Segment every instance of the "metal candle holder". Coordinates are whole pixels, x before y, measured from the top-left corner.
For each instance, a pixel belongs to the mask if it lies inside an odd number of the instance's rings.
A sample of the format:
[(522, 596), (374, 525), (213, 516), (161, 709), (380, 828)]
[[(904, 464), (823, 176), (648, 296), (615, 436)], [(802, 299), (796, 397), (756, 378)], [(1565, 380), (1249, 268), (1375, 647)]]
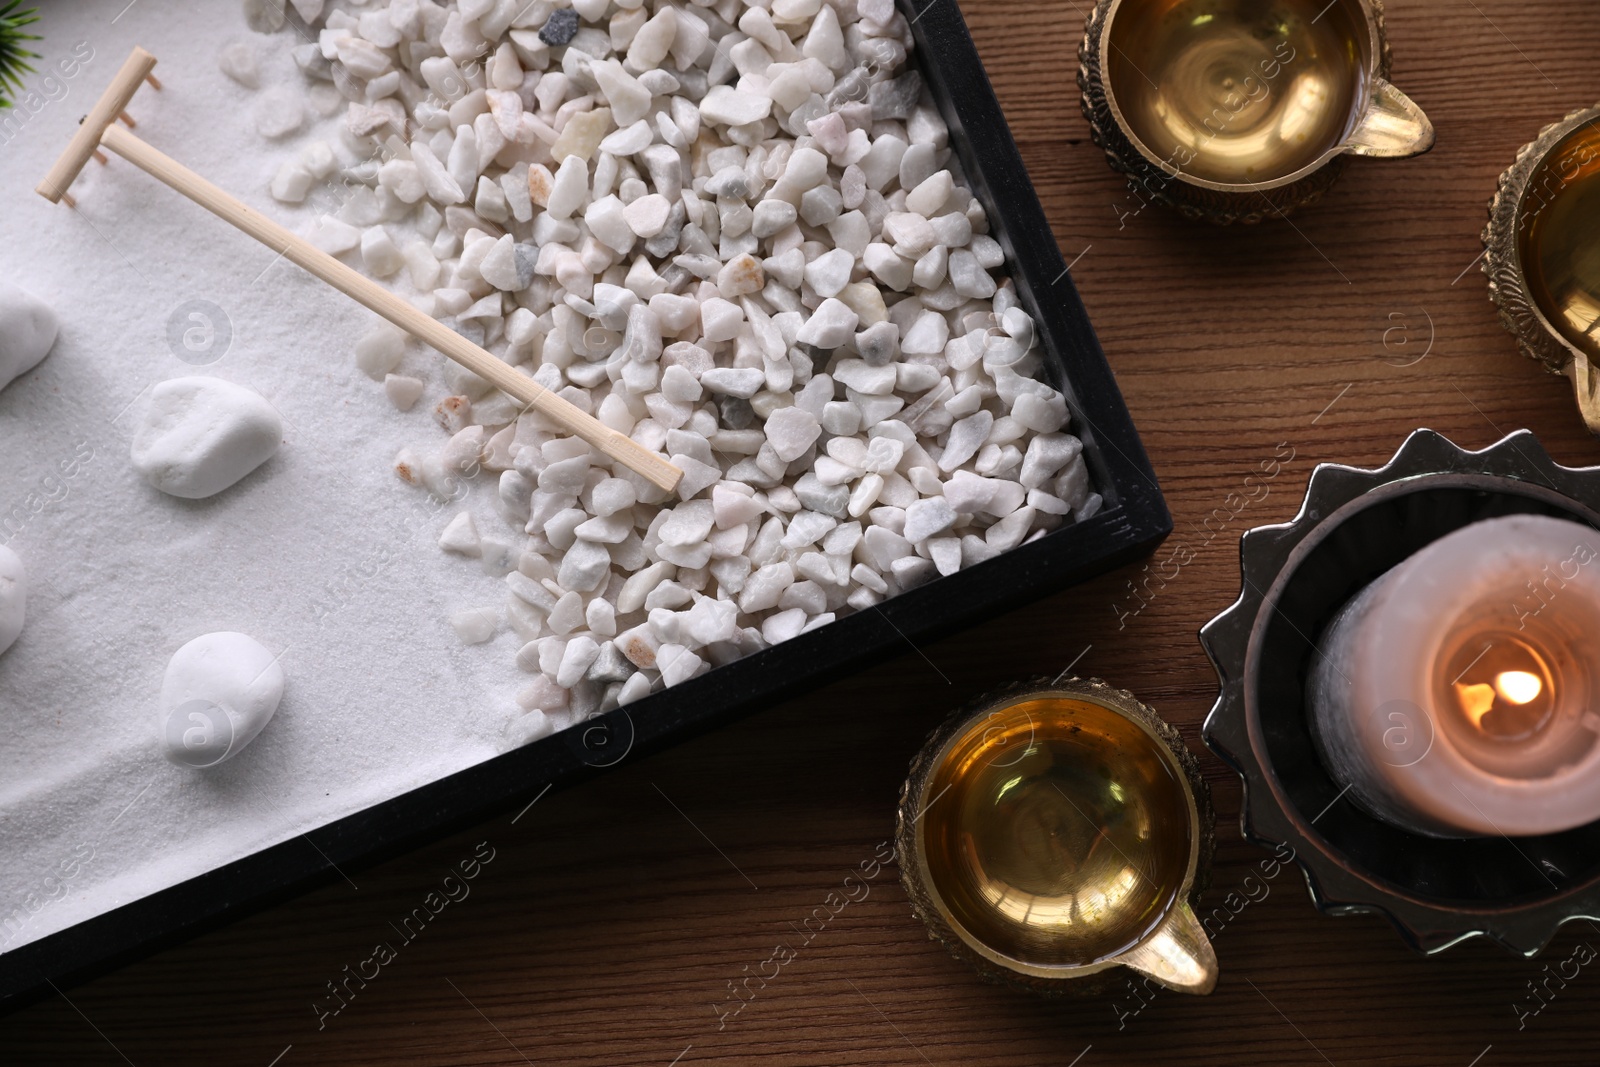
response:
[(1038, 679), (1001, 688), (956, 711), (931, 737), (915, 759), (901, 795), (896, 841), (901, 873), (914, 911), (937, 940), (986, 979), (1043, 994), (1099, 992), (1116, 966), (1127, 967), (1179, 992), (1209, 994), (1217, 979), (1217, 959), (1192, 907), (1209, 882), (1215, 818), (1198, 764), (1173, 728), (1130, 694), (1096, 681)]
[(1127, 174), (1134, 194), (1172, 207), (1189, 217), (1224, 224), (1284, 216), (1319, 199), (1334, 182), (1351, 155), (1395, 159), (1419, 155), (1434, 146), (1435, 129), (1419, 107), (1389, 81), (1390, 49), (1384, 27), (1382, 0), (1284, 0), (1270, 5), (1238, 0), (1099, 0), (1088, 20), (1079, 51), (1081, 102), (1094, 142), (1104, 150), (1111, 168)]
[(1586, 243), (1593, 231), (1576, 233), (1555, 216), (1553, 209), (1597, 177), (1600, 165), (1600, 106), (1577, 110), (1541, 130), (1537, 138), (1520, 149), (1513, 164), (1502, 174), (1489, 208), (1491, 220), (1482, 234), (1486, 252), (1483, 268), (1503, 325), (1517, 340), (1519, 349), (1554, 373), (1570, 377), (1581, 412), (1590, 431), (1600, 435), (1600, 379), (1592, 362), (1600, 355), (1596, 331), (1600, 324), (1600, 305), (1583, 314), (1561, 306), (1565, 296), (1586, 295), (1597, 280), (1591, 274), (1578, 278), (1570, 263), (1574, 243)]
[(1570, 469), (1554, 463), (1529, 431), (1520, 431), (1479, 452), (1465, 451), (1431, 430), (1417, 430), (1389, 463), (1375, 471), (1323, 463), (1313, 471), (1301, 511), (1291, 522), (1249, 530), (1241, 542), (1243, 589), (1237, 602), (1202, 628), (1200, 638), (1220, 676), (1221, 693), (1204, 726), (1203, 738), (1243, 778), (1242, 832), (1268, 848), (1289, 845), (1303, 868), (1314, 905), (1328, 915), (1377, 914), (1387, 918), (1414, 949), (1433, 954), (1470, 937), (1484, 936), (1519, 954), (1533, 956), (1547, 944), (1561, 924), (1582, 918), (1600, 919), (1600, 822), (1540, 837), (1447, 840), (1411, 833), (1377, 819), (1351, 801), (1319, 760), (1306, 714), (1305, 686), (1323, 629), (1348, 599), (1398, 562), (1439, 538), (1479, 520), (1510, 514), (1544, 514), (1600, 527), (1600, 468)]

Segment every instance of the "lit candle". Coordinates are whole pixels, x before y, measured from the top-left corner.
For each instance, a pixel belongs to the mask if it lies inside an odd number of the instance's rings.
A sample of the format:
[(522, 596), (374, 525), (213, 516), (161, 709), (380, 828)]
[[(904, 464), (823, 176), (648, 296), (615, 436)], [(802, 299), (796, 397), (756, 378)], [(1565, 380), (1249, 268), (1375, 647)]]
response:
[(1486, 520), (1456, 531), (1403, 561), (1352, 598), (1326, 630), (1308, 688), (1313, 729), (1325, 766), (1354, 800), (1386, 821), (1429, 836), (1536, 835), (1562, 831), (1600, 819), (1600, 630), (1600, 532), (1579, 523), (1541, 516), (1519, 515)]

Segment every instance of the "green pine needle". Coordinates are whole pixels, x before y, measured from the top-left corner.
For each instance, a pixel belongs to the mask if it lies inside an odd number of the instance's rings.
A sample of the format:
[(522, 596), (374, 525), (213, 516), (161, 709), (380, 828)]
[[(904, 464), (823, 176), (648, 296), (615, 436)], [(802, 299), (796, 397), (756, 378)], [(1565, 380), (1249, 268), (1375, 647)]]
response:
[(41, 40), (39, 35), (23, 32), (23, 28), (39, 20), (37, 9), (30, 8), (18, 10), (21, 0), (8, 0), (0, 4), (0, 109), (12, 107), (9, 96), (22, 88), (21, 78), (23, 73), (33, 73), (34, 69), (26, 60), (30, 58), (40, 58), (38, 54), (25, 47), (23, 42)]

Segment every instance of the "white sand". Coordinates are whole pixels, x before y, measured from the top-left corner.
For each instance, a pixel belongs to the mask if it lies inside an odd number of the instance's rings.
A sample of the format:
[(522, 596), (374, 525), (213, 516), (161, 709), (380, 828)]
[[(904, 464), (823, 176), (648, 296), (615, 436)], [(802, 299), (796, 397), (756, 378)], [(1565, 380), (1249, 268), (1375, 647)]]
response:
[[(293, 229), (310, 217), (267, 196), (269, 177), (313, 135), (263, 141), (252, 118), (257, 97), (221, 73), (216, 56), (231, 39), (254, 37), (265, 83), (303, 84), (286, 47), (249, 34), (236, 2), (196, 7), (169, 0), (44, 5), (40, 74), (87, 40), (94, 56), (15, 136), (0, 124), (0, 277), (42, 296), (62, 318), (61, 336), (49, 358), (0, 394), (0, 538), (26, 561), (31, 587), (26, 631), (0, 662), (0, 951), (7, 950), (493, 756), (517, 686), (513, 633), (469, 649), (450, 630), (448, 614), (504, 597), (470, 562), (441, 554), (436, 538), (454, 513), (395, 483), (391, 458), (428, 429), (424, 407), (402, 415), (355, 365), (352, 346), (375, 320), (367, 312), (123, 161), (90, 166), (73, 188), (79, 211), (52, 206), (31, 191), (134, 43), (155, 53), (166, 92), (141, 91), (131, 109), (146, 140)], [(285, 418), (285, 441), (277, 456), (209, 501), (176, 500), (145, 484), (128, 461), (134, 411), (154, 382), (198, 373), (219, 376), (261, 392)], [(163, 759), (156, 717), (163, 672), (172, 653), (198, 634), (243, 630), (279, 654), (289, 682), (280, 710), (249, 749), (219, 767), (197, 772)], [(232, 347), (218, 363), (198, 368), (175, 357), (166, 338), (170, 314), (196, 297), (223, 307), (232, 322)], [(412, 345), (400, 371), (435, 382), (434, 359)]]

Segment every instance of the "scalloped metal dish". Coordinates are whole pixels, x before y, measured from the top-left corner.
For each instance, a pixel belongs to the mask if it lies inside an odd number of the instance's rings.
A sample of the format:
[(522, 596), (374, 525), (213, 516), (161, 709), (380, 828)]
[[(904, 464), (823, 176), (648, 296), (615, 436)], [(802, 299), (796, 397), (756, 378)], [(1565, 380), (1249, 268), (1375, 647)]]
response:
[(1310, 736), (1298, 695), (1320, 626), (1350, 594), (1424, 544), (1464, 524), (1496, 514), (1529, 512), (1560, 515), (1600, 527), (1600, 468), (1569, 469), (1554, 462), (1529, 431), (1518, 431), (1482, 451), (1469, 453), (1430, 429), (1413, 432), (1390, 462), (1375, 471), (1323, 463), (1313, 471), (1301, 512), (1289, 523), (1250, 530), (1241, 541), (1243, 589), (1237, 602), (1202, 628), (1200, 638), (1219, 675), (1221, 693), (1203, 728), (1204, 741), (1242, 777), (1244, 791), (1240, 822), (1245, 837), (1266, 847), (1292, 846), (1316, 908), (1327, 915), (1378, 914), (1389, 920), (1414, 949), (1432, 954), (1472, 937), (1485, 937), (1525, 957), (1539, 953), (1563, 923), (1600, 916), (1600, 822), (1551, 837), (1440, 842), (1388, 827), (1352, 804), (1301, 743)]

